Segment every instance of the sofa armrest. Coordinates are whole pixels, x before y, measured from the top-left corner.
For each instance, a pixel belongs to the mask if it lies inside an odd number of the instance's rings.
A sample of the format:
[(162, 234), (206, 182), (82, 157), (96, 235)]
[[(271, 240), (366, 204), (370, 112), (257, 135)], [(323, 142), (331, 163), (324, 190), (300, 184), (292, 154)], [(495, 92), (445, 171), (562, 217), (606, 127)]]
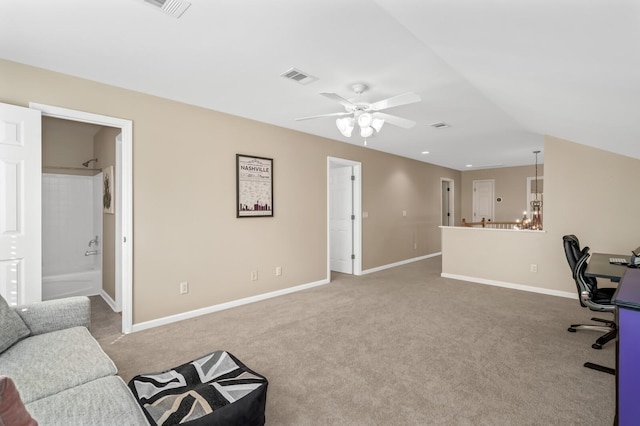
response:
[(34, 303), (27, 305), (13, 307), (31, 331), (32, 336), (78, 326), (90, 327), (90, 301), (88, 297), (84, 296), (79, 296)]

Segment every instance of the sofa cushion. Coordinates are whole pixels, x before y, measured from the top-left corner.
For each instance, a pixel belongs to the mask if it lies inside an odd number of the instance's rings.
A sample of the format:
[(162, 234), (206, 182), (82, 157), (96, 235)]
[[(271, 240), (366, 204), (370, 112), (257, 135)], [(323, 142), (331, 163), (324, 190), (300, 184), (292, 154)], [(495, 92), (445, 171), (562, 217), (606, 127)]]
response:
[(20, 317), (8, 304), (4, 298), (0, 295), (0, 355), (14, 344), (23, 338), (28, 336), (31, 333), (29, 329)]
[(26, 409), (15, 386), (11, 378), (4, 376), (0, 376), (0, 425), (27, 426), (37, 426), (37, 422), (32, 418)]
[(6, 375), (12, 377), (25, 403), (29, 403), (99, 378), (115, 374), (117, 370), (113, 362), (104, 352), (96, 341), (85, 327), (76, 327), (30, 337), (20, 341), (0, 355), (0, 375)]
[(116, 376), (109, 376), (92, 381), (79, 386), (31, 403), (26, 406), (32, 416), (42, 424), (49, 426), (58, 426), (81, 425), (85, 426), (142, 425), (148, 425), (145, 416), (129, 390), (120, 377)]

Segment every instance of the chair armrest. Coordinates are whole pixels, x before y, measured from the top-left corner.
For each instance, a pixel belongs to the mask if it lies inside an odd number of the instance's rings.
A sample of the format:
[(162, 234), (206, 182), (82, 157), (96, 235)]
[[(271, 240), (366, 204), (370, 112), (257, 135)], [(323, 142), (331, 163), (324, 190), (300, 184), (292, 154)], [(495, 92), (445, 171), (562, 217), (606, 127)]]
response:
[(90, 327), (90, 301), (88, 297), (84, 296), (78, 296), (61, 299), (39, 302), (27, 305), (13, 307), (31, 331), (31, 335), (36, 335), (78, 326)]

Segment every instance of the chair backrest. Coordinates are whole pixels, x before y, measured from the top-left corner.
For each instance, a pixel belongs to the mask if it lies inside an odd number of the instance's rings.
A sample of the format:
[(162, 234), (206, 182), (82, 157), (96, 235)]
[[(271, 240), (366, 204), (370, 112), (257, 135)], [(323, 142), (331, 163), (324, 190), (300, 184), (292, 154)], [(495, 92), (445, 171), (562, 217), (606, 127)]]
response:
[[(587, 307), (593, 311), (608, 312), (615, 312), (615, 306), (609, 299), (607, 304), (595, 303), (593, 299), (597, 292), (597, 283), (593, 284), (585, 275), (587, 264), (587, 260), (590, 256), (589, 252), (589, 247), (585, 247), (575, 269), (576, 275), (576, 279), (575, 279), (578, 292), (578, 295), (581, 305)], [(583, 294), (587, 294), (589, 297), (583, 297)]]
[(578, 261), (582, 255), (578, 238), (575, 235), (572, 234), (563, 236), (563, 244), (566, 257), (572, 273), (574, 279), (577, 277), (575, 272)]

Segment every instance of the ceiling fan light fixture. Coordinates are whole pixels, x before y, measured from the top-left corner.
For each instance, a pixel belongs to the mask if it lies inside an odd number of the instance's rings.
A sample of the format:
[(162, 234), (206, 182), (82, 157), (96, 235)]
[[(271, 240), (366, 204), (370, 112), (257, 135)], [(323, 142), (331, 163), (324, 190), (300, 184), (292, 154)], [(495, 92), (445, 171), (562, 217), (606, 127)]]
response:
[(351, 117), (343, 117), (345, 118), (340, 118), (336, 119), (336, 123), (337, 127), (342, 134), (346, 137), (351, 137), (352, 132), (354, 128), (354, 119)]
[(384, 119), (376, 118), (375, 117), (372, 121), (371, 126), (372, 127), (375, 129), (376, 133), (379, 133), (381, 129), (384, 124)]
[(365, 138), (370, 137), (373, 135), (374, 131), (373, 127), (362, 127), (361, 130), (361, 136)]
[[(341, 133), (345, 137), (351, 137), (357, 122), (361, 135), (365, 138), (374, 136), (380, 132), (385, 123), (407, 129), (414, 127), (416, 123), (414, 121), (382, 112), (381, 111), (391, 108), (415, 103), (421, 101), (421, 97), (411, 92), (398, 95), (372, 103), (361, 101), (347, 99), (335, 93), (325, 92), (320, 92), (321, 95), (341, 105), (346, 109), (342, 112), (336, 112), (305, 117), (295, 119), (298, 121), (326, 117), (331, 117), (336, 118), (336, 125)], [(353, 90), (358, 96), (369, 88), (365, 84), (359, 83), (352, 86)], [(297, 71), (293, 70), (293, 75), (296, 76)]]
[(366, 128), (371, 126), (372, 124), (373, 118), (372, 114), (366, 112), (359, 115), (357, 121), (358, 119), (358, 123), (361, 128)]

